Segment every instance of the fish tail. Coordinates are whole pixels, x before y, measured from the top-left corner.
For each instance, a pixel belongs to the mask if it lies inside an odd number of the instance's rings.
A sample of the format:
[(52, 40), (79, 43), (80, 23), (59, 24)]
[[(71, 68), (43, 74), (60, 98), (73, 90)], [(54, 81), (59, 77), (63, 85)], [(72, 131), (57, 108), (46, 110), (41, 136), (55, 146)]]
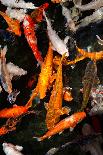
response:
[(32, 137), (35, 139), (39, 142), (40, 141), (41, 141), (43, 140), (39, 137)]
[(3, 46), (5, 47), (1, 50), (1, 58), (5, 58), (5, 57), (7, 50), (7, 46)]

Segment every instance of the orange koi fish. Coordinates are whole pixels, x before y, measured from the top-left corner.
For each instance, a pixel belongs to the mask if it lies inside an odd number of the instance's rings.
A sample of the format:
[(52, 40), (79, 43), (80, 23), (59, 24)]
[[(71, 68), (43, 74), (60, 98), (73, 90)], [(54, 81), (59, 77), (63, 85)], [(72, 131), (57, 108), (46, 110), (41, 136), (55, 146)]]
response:
[(16, 35), (21, 36), (20, 23), (19, 21), (11, 18), (5, 13), (1, 11), (0, 10), (0, 15), (3, 16), (3, 17), (6, 21), (9, 27), (7, 30), (15, 33)]
[(44, 135), (38, 138), (37, 137), (33, 137), (35, 138), (39, 141), (41, 141), (47, 138), (49, 138), (54, 135), (58, 133), (62, 132), (66, 129), (70, 128), (74, 128), (77, 124), (78, 123), (86, 117), (86, 113), (84, 112), (78, 112), (62, 120), (50, 130)]
[(86, 58), (90, 58), (92, 60), (98, 60), (103, 59), (103, 51), (97, 52), (87, 52), (84, 50), (77, 47), (78, 52)]
[(27, 103), (25, 106), (21, 106), (13, 105), (13, 107), (11, 108), (6, 108), (0, 111), (0, 118), (12, 118), (13, 117), (14, 118), (26, 113), (27, 113), (28, 109), (31, 107), (31, 103)]
[(49, 44), (49, 48), (46, 56), (43, 63), (42, 64), (41, 68), (41, 72), (39, 76), (38, 82), (36, 87), (33, 91), (31, 96), (28, 102), (28, 104), (30, 104), (35, 97), (39, 94), (40, 98), (41, 99), (42, 99), (46, 96), (46, 92), (49, 86), (51, 75), (52, 77), (52, 72), (53, 68), (52, 70), (53, 56), (53, 51), (51, 47), (51, 44)]
[(48, 104), (45, 104), (46, 109), (47, 109), (46, 119), (46, 123), (47, 127), (49, 130), (54, 127), (57, 122), (59, 121), (60, 117), (60, 115), (67, 114), (70, 112), (70, 109), (66, 107), (62, 107), (62, 103), (63, 91), (62, 74), (62, 61), (64, 57), (64, 54), (61, 59), (61, 61), (58, 67), (57, 73), (56, 76), (56, 80), (54, 85), (53, 88), (50, 98), (50, 99)]
[(34, 21), (37, 22), (37, 23), (42, 21), (43, 17), (43, 10), (47, 9), (49, 5), (48, 3), (45, 3), (31, 13), (31, 16)]
[(43, 60), (43, 59), (39, 50), (38, 51), (37, 40), (35, 32), (35, 28), (36, 24), (34, 23), (32, 19), (29, 15), (25, 15), (23, 22), (24, 33), (28, 43), (31, 48), (36, 59), (39, 63), (40, 64), (42, 64)]

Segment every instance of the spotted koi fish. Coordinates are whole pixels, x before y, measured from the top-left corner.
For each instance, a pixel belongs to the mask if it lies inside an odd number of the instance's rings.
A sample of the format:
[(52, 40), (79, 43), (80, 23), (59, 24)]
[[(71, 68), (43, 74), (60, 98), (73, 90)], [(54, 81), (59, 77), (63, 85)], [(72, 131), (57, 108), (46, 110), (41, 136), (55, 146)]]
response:
[(44, 135), (43, 136), (38, 138), (37, 137), (33, 137), (35, 138), (39, 141), (41, 141), (47, 138), (49, 138), (54, 135), (58, 133), (62, 132), (66, 129), (70, 128), (74, 128), (78, 123), (86, 117), (86, 113), (84, 112), (78, 112), (76, 113), (75, 113), (72, 115), (62, 120), (57, 124), (54, 126), (56, 127), (54, 127), (50, 130)]
[(77, 51), (86, 58), (90, 58), (91, 60), (95, 60), (96, 61), (102, 59), (103, 59), (103, 51), (97, 52), (87, 52), (84, 50), (77, 47)]
[(21, 36), (20, 23), (18, 20), (15, 20), (11, 18), (5, 13), (1, 11), (0, 10), (0, 15), (3, 16), (3, 17), (6, 21), (9, 27), (8, 29), (7, 27), (7, 30), (15, 33), (16, 35)]
[(29, 15), (25, 15), (23, 22), (24, 33), (28, 43), (31, 48), (36, 59), (40, 65), (42, 64), (43, 60), (43, 59), (37, 45), (37, 40), (35, 32), (35, 28), (36, 24), (34, 23), (32, 19)]
[(55, 85), (54, 83), (53, 89), (51, 93), (51, 97), (50, 98), (49, 103), (45, 104), (45, 106), (47, 110), (46, 119), (46, 123), (47, 127), (49, 130), (55, 126), (59, 120), (60, 119), (60, 115), (67, 114), (70, 112), (70, 109), (66, 107), (62, 107), (63, 90), (62, 75), (62, 61), (65, 55), (63, 55), (61, 59), (61, 61), (58, 67), (58, 70), (57, 71)]

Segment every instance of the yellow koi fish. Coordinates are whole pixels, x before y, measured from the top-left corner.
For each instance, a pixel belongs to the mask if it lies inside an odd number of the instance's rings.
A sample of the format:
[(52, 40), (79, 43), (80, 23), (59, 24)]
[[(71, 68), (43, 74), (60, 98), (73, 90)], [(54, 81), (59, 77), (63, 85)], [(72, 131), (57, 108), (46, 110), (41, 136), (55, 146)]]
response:
[(45, 104), (46, 110), (47, 108), (46, 123), (47, 127), (49, 130), (54, 127), (57, 122), (59, 121), (60, 117), (60, 115), (67, 114), (70, 112), (70, 109), (65, 107), (62, 108), (62, 102), (63, 94), (63, 90), (62, 75), (62, 61), (64, 57), (64, 54), (61, 59), (60, 64), (59, 64), (56, 76), (56, 80), (52, 90), (50, 99), (48, 104)]

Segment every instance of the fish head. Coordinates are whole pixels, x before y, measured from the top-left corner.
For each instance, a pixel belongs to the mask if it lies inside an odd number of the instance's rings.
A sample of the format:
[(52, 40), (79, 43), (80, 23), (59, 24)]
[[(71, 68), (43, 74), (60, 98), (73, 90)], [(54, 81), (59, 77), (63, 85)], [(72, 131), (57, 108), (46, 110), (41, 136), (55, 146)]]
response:
[(12, 104), (16, 101), (17, 95), (21, 92), (19, 91), (15, 90), (9, 94), (7, 100)]

